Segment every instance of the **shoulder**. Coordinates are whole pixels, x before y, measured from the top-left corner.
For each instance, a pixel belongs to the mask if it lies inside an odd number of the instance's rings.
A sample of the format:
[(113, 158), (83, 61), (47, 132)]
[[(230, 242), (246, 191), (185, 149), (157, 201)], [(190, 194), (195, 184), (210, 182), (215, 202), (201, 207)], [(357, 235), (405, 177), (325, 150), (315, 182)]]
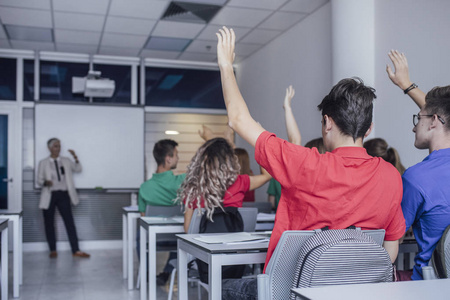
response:
[(425, 161), (421, 161), (423, 162), (418, 163), (415, 165), (408, 168), (404, 173), (402, 177), (403, 181), (410, 182), (420, 183), (422, 181), (423, 177), (427, 174), (426, 170), (426, 166), (427, 162)]

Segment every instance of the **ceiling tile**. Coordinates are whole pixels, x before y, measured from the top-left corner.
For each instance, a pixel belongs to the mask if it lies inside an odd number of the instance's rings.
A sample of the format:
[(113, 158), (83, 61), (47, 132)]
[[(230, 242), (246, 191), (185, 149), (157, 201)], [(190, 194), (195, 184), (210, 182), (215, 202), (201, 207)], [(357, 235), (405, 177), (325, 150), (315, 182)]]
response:
[(312, 12), (319, 7), (323, 5), (329, 1), (327, 0), (291, 0), (279, 10), (281, 11), (310, 13)]
[(112, 0), (109, 15), (118, 16), (123, 16), (128, 17), (150, 19), (158, 20), (163, 14), (165, 10), (168, 6), (170, 2), (169, 1), (145, 0), (132, 0), (134, 1), (126, 0)]
[(6, 39), (0, 39), (0, 48), (10, 48), (10, 45), (8, 40)]
[(227, 3), (227, 7), (233, 6), (236, 7), (245, 7), (250, 8), (267, 9), (276, 10), (281, 6), (287, 2), (289, 0), (231, 0)]
[(23, 40), (43, 42), (53, 42), (53, 37), (52, 30), (49, 28), (30, 27), (26, 26), (5, 25), (6, 30), (10, 39), (13, 40)]
[(199, 33), (206, 26), (203, 24), (187, 23), (177, 22), (163, 21), (159, 21), (151, 35), (154, 36), (165, 37), (180, 38), (191, 39), (196, 37)]
[(97, 48), (99, 48), (95, 45), (88, 45), (72, 44), (68, 44), (62, 43), (64, 44), (56, 44), (56, 49), (57, 51), (75, 53), (98, 54), (97, 53)]
[(306, 17), (306, 14), (300, 13), (277, 12), (276, 12), (266, 20), (262, 23), (259, 26), (259, 28), (267, 29), (280, 30), (286, 30), (291, 27), (295, 24), (297, 23), (305, 17)]
[(53, 51), (55, 50), (54, 43), (36, 42), (25, 41), (11, 40), (11, 43), (14, 49), (36, 50), (43, 51)]
[(75, 0), (77, 1), (69, 0), (53, 0), (53, 7), (54, 11), (76, 12), (81, 13), (99, 14), (104, 15), (106, 14), (108, 8), (109, 0)]
[(82, 44), (93, 45), (98, 45), (100, 41), (101, 33), (99, 32), (77, 31), (55, 29), (55, 39), (56, 43)]
[[(203, 40), (217, 41), (217, 37), (216, 34), (220, 28), (224, 25), (208, 25), (200, 34), (196, 39)], [(237, 27), (233, 26), (233, 30), (235, 31), (236, 36), (236, 40), (238, 41), (244, 36), (252, 29), (250, 28)]]
[(184, 51), (185, 48), (190, 44), (192, 40), (188, 39), (173, 38), (155, 37), (151, 37), (147, 43), (145, 47), (145, 48), (155, 50), (179, 51)]
[(238, 55), (244, 57), (248, 56), (248, 55), (252, 54), (261, 48), (261, 45), (251, 44), (247, 44), (237, 43), (236, 46), (235, 51), (236, 55)]
[(3, 24), (9, 24), (23, 26), (27, 26), (48, 28), (52, 28), (52, 20), (50, 11), (40, 10), (27, 9), (7, 7), (1, 7), (0, 12), (0, 17)]
[(104, 33), (101, 44), (102, 48), (103, 46), (122, 47), (141, 48), (143, 47), (148, 37), (149, 36), (141, 35), (136, 35), (109, 33)]
[(179, 56), (181, 52), (173, 51), (161, 51), (155, 50), (143, 49), (140, 56), (143, 57), (147, 58), (162, 59), (175, 59)]
[(206, 41), (194, 40), (188, 47), (186, 50), (188, 52), (197, 52), (216, 55), (217, 47), (217, 42), (213, 41)]
[(15, 7), (29, 8), (38, 9), (45, 9), (49, 10), (51, 9), (50, 0), (0, 0), (0, 5), (10, 6)]
[(196, 61), (212, 62), (216, 61), (216, 55), (209, 54), (193, 53), (185, 52), (178, 58), (179, 60)]
[(180, 2), (195, 3), (204, 4), (217, 5), (221, 6), (225, 4), (228, 1), (226, 0), (177, 0), (175, 1)]
[(100, 15), (85, 14), (73, 13), (59, 12), (55, 12), (54, 15), (55, 28), (60, 29), (84, 30), (89, 31), (102, 31), (105, 17)]
[(99, 54), (110, 55), (129, 56), (137, 56), (140, 50), (140, 48), (120, 47), (106, 47), (102, 46), (100, 49)]
[(5, 32), (3, 28), (4, 27), (0, 25), (0, 39), (7, 39), (6, 33)]
[(254, 27), (260, 23), (272, 13), (271, 11), (267, 10), (262, 10), (243, 8), (229, 7), (225, 7), (211, 20), (210, 24), (225, 24), (230, 27), (236, 26), (239, 27)]
[(257, 44), (262, 44), (262, 45), (266, 44), (278, 36), (282, 33), (282, 31), (274, 30), (260, 29), (256, 29), (252, 31), (248, 34), (248, 35), (241, 39), (240, 41), (244, 43)]
[(128, 34), (145, 35), (149, 35), (156, 23), (157, 22), (153, 20), (135, 19), (130, 18), (109, 16), (106, 21), (105, 32), (124, 33)]

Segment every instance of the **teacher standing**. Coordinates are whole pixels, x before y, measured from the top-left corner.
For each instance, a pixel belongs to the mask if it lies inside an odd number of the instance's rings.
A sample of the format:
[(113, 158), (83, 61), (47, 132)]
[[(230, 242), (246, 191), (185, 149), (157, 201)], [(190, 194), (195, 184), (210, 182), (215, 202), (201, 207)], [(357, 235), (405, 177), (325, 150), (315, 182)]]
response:
[(65, 225), (73, 255), (75, 257), (80, 257), (87, 258), (91, 256), (79, 249), (77, 233), (72, 213), (71, 204), (78, 205), (79, 201), (75, 188), (73, 180), (72, 172), (81, 172), (82, 168), (77, 156), (73, 150), (68, 150), (73, 157), (75, 162), (68, 158), (60, 156), (61, 145), (60, 140), (56, 138), (52, 138), (46, 143), (50, 152), (50, 157), (44, 159), (39, 162), (38, 171), (38, 184), (42, 187), (39, 208), (43, 210), (46, 236), (50, 251), (50, 258), (57, 258), (55, 230), (54, 225), (55, 211), (57, 207)]

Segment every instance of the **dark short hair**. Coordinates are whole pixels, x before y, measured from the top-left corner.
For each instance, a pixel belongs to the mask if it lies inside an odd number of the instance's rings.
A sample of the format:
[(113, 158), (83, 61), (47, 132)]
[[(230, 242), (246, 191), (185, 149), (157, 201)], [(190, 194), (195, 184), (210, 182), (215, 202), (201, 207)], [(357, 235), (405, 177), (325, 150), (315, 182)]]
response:
[(428, 92), (426, 96), (426, 100), (425, 109), (428, 114), (436, 114), (440, 116), (444, 121), (446, 130), (450, 130), (450, 84), (449, 86), (439, 87), (435, 87)]
[(169, 139), (165, 139), (158, 141), (154, 146), (153, 151), (153, 155), (156, 161), (158, 166), (163, 165), (164, 165), (166, 156), (168, 156), (172, 157), (174, 154), (174, 150), (178, 145), (178, 143), (173, 140)]
[(332, 88), (330, 92), (322, 101), (318, 106), (318, 109), (322, 111), (322, 116), (327, 115), (332, 118), (342, 133), (352, 137), (355, 142), (357, 138), (363, 138), (367, 131), (370, 127), (372, 122), (373, 106), (373, 100), (376, 98), (375, 91), (372, 87), (366, 86), (360, 78), (355, 77), (341, 80)]
[(61, 141), (57, 138), (52, 138), (47, 141), (47, 146), (50, 147), (51, 147), (52, 144), (56, 141)]

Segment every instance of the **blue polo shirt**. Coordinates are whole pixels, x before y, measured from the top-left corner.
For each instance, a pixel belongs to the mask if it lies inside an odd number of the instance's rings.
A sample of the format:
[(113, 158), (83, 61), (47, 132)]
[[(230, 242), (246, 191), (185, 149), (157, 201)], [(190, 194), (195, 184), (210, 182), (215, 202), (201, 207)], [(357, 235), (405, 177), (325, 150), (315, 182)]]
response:
[(402, 208), (406, 223), (406, 230), (412, 225), (414, 234), (418, 244), (419, 251), (415, 259), (415, 265), (413, 271), (412, 280), (418, 280), (423, 279), (422, 274), (422, 267), (427, 266), (434, 250), (445, 229), (450, 223), (450, 148), (434, 151), (421, 162), (407, 169), (403, 176), (403, 191)]

